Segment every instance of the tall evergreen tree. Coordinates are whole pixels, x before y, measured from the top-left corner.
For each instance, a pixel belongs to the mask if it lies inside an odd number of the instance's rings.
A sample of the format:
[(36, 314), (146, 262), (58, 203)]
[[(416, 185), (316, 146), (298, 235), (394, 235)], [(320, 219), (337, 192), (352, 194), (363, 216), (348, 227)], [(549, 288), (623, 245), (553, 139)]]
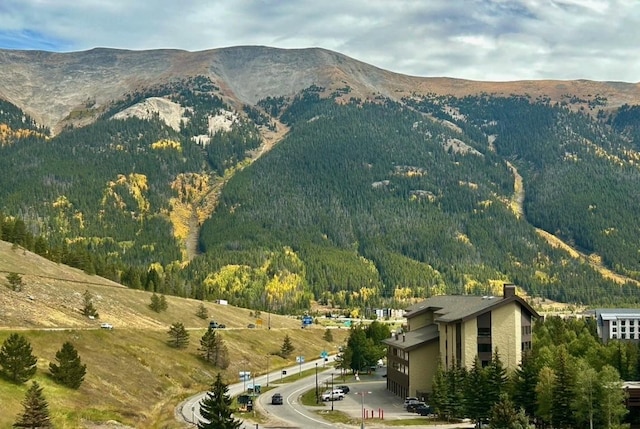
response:
[(199, 350), (202, 354), (203, 359), (214, 364), (217, 368), (226, 369), (230, 363), (229, 359), (228, 350), (220, 334), (210, 327), (203, 336), (200, 341), (201, 346)]
[(448, 398), (449, 398), (448, 385), (446, 378), (446, 374), (440, 362), (438, 362), (432, 384), (431, 404), (433, 407), (435, 412), (442, 418), (449, 418), (450, 416)]
[(490, 415), (491, 427), (497, 429), (528, 429), (530, 426), (528, 420), (528, 418), (522, 409), (517, 410), (515, 406), (506, 393), (502, 393), (497, 401), (490, 410)]
[(22, 290), (23, 282), (22, 276), (20, 274), (16, 273), (9, 273), (6, 277), (7, 281), (9, 282), (10, 288), (14, 291), (18, 292)]
[(154, 292), (151, 297), (150, 300), (149, 308), (155, 312), (159, 313), (162, 309), (162, 305), (160, 299), (160, 297)]
[(78, 389), (83, 382), (86, 371), (86, 365), (83, 365), (77, 351), (70, 342), (65, 342), (60, 350), (56, 354), (55, 358), (58, 364), (51, 362), (49, 366), (52, 377), (55, 381), (61, 384), (74, 389)]
[(43, 428), (51, 428), (52, 426), (49, 415), (48, 404), (43, 394), (43, 390), (35, 380), (25, 394), (25, 398), (22, 403), (24, 410), (22, 415), (18, 416), (18, 420), (13, 425), (14, 428), (28, 428), (32, 429)]
[(534, 356), (532, 351), (528, 350), (523, 353), (522, 360), (519, 366), (514, 372), (511, 380), (512, 390), (512, 395), (514, 402), (524, 409), (525, 413), (530, 416), (534, 416), (536, 411), (536, 388), (538, 381), (538, 376), (539, 370)]
[(85, 290), (83, 297), (83, 301), (84, 303), (82, 313), (86, 316), (92, 318), (99, 318), (99, 315), (93, 303), (93, 295), (89, 290)]
[(464, 392), (465, 396), (465, 405), (466, 415), (475, 422), (479, 422), (487, 418), (490, 408), (489, 403), (485, 394), (487, 386), (486, 374), (477, 355), (474, 363), (467, 375), (466, 380), (466, 387)]
[(489, 403), (489, 407), (491, 407), (499, 400), (500, 396), (506, 389), (508, 379), (507, 376), (507, 372), (502, 363), (498, 351), (497, 346), (493, 353), (492, 360), (485, 370), (486, 372), (487, 384), (487, 388), (485, 395)]
[(218, 373), (210, 391), (205, 395), (200, 404), (200, 413), (207, 422), (198, 422), (198, 429), (237, 429), (241, 427), (243, 421), (233, 418), (231, 407), (232, 400), (228, 394), (228, 386), (222, 381), (221, 374)]
[(22, 383), (30, 379), (35, 374), (36, 370), (37, 359), (32, 353), (32, 347), (28, 340), (23, 336), (16, 333), (13, 333), (5, 340), (0, 351), (0, 369), (3, 375), (10, 380), (17, 383)]
[(536, 411), (536, 415), (546, 424), (550, 424), (553, 419), (554, 389), (555, 385), (555, 374), (552, 368), (546, 366), (540, 369), (538, 384), (536, 386), (536, 402), (537, 406)]
[(280, 355), (284, 358), (288, 358), (295, 349), (290, 338), (288, 334), (286, 334), (283, 340), (282, 347), (281, 345)]
[(189, 343), (189, 334), (186, 330), (184, 326), (181, 322), (176, 322), (171, 325), (168, 332), (169, 336), (168, 344), (173, 347), (178, 348), (186, 348)]
[(567, 428), (572, 426), (574, 422), (574, 416), (571, 404), (575, 387), (575, 378), (574, 369), (570, 358), (564, 345), (560, 345), (556, 350), (554, 366), (554, 371), (556, 377), (553, 390), (553, 398), (552, 421), (553, 425), (558, 428)]
[(205, 307), (203, 303), (200, 303), (200, 304), (196, 312), (196, 316), (202, 319), (206, 319), (209, 317), (207, 308)]

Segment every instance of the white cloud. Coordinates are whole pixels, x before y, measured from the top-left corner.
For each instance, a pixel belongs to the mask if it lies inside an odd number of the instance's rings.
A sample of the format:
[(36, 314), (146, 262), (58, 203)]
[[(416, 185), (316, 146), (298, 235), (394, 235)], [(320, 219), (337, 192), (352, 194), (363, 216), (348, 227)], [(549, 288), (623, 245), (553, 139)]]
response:
[(636, 44), (640, 37), (640, 8), (635, 0), (323, 0), (167, 0), (3, 0), (0, 4), (0, 48), (40, 49), (65, 51), (90, 49), (96, 46), (133, 49), (175, 48), (193, 51), (240, 45), (262, 45), (287, 48), (324, 47), (392, 71), (421, 76), (445, 76), (483, 80), (545, 79), (578, 79), (640, 81), (640, 61), (636, 59)]

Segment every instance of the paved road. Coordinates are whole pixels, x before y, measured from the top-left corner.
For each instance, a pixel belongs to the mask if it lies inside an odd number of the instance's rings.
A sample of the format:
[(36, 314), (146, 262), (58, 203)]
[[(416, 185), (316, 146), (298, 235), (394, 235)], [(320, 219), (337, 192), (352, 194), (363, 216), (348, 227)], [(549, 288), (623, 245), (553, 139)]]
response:
[[(182, 419), (189, 423), (195, 424), (202, 419), (199, 412), (200, 402), (206, 394), (206, 392), (202, 392), (189, 398), (178, 405), (176, 412)], [(246, 382), (241, 382), (229, 385), (229, 395), (232, 397), (242, 394), (246, 389), (247, 385), (251, 384), (255, 384), (264, 386), (271, 385), (280, 381), (282, 374), (280, 369), (268, 374), (256, 377)], [(285, 368), (288, 376), (306, 370), (315, 368), (315, 364), (318, 363), (319, 371), (322, 370), (323, 360), (320, 359), (303, 363), (302, 364)], [(309, 377), (301, 380), (303, 382), (309, 383)], [(262, 395), (270, 398), (271, 395)], [(310, 376), (314, 379), (315, 375)]]
[[(320, 394), (330, 385), (332, 372), (334, 386), (344, 384), (349, 386), (351, 390), (342, 401), (333, 401), (333, 408), (347, 414), (357, 420), (361, 420), (363, 407), (366, 411), (367, 418), (364, 422), (366, 428), (386, 428), (384, 421), (411, 418), (423, 418), (404, 410), (401, 399), (386, 390), (385, 368), (380, 369), (370, 375), (362, 375), (357, 381), (352, 374), (343, 378), (339, 376), (339, 371), (329, 367), (322, 368), (322, 360), (308, 362), (302, 365), (302, 371), (315, 368), (316, 361), (318, 365), (318, 382)], [(301, 394), (315, 387), (315, 374), (293, 382), (280, 384), (280, 371), (269, 373), (270, 387), (277, 386), (257, 398), (255, 406), (269, 421), (265, 424), (259, 424), (260, 428), (353, 428), (353, 426), (329, 423), (322, 419), (321, 410), (331, 410), (331, 402), (310, 407), (299, 404), (298, 399)], [(203, 393), (190, 398), (182, 406), (182, 415), (187, 422), (194, 422), (199, 416), (199, 402), (205, 394)], [(471, 428), (473, 424), (454, 424), (452, 425), (429, 425), (429, 429)], [(275, 392), (283, 394), (284, 402), (282, 406), (270, 404), (271, 397)], [(230, 386), (229, 392), (233, 396), (240, 394), (245, 386), (241, 382)], [(255, 378), (255, 383), (266, 386), (266, 375)], [(299, 366), (286, 368), (288, 375), (300, 370)], [(247, 421), (243, 427), (249, 429), (255, 428), (255, 424)], [(383, 421), (370, 421), (371, 417), (377, 418), (384, 417)], [(398, 429), (403, 427), (393, 426)], [(416, 425), (409, 428), (415, 429)]]

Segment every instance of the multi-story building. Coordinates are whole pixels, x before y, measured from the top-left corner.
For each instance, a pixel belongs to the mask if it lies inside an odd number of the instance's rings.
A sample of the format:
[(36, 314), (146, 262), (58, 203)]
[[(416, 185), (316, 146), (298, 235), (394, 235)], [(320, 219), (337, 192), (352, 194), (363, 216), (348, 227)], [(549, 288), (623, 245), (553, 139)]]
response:
[(640, 340), (640, 309), (595, 309), (595, 314), (596, 320), (597, 334), (605, 345), (611, 339), (636, 341)]
[(523, 351), (531, 348), (533, 320), (540, 316), (526, 301), (516, 295), (515, 284), (504, 284), (502, 297), (489, 296), (447, 295), (431, 297), (406, 309), (407, 332), (397, 333), (383, 342), (387, 345), (387, 389), (401, 397), (411, 396), (426, 397), (431, 392), (432, 380), (440, 361), (446, 370), (458, 365), (470, 368), (478, 357), (483, 366), (489, 364), (496, 349), (505, 368), (514, 369), (520, 363)]

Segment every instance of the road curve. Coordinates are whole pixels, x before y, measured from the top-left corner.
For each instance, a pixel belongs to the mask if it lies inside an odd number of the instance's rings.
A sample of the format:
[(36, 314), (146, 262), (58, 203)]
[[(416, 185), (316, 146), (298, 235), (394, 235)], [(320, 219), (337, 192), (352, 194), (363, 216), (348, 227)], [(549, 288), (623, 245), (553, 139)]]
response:
[[(251, 381), (230, 384), (228, 394), (232, 397), (238, 396), (244, 392), (247, 385), (254, 384), (266, 386), (269, 385), (268, 381), (272, 383), (280, 380), (282, 375), (282, 370), (286, 370), (288, 375), (290, 375), (307, 370), (315, 368), (317, 362), (320, 371), (324, 362), (322, 359), (318, 359), (275, 371), (251, 379)], [(202, 392), (188, 398), (177, 406), (176, 411), (176, 418), (187, 423), (196, 424), (203, 419), (200, 413), (200, 402), (205, 396), (207, 392)], [(292, 386), (307, 386), (311, 383), (315, 383), (314, 379), (315, 374), (289, 384)], [(270, 395), (261, 395), (264, 397), (270, 397)], [(330, 374), (331, 370), (327, 373)]]

